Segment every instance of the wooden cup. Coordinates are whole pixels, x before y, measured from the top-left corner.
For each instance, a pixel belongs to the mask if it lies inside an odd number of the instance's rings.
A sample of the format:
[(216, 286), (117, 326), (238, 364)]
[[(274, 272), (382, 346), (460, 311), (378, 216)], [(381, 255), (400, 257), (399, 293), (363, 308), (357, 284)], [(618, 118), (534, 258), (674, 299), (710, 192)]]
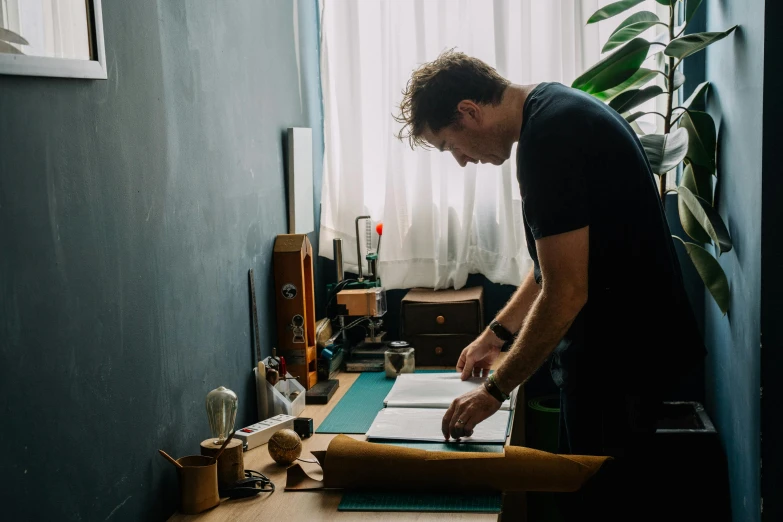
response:
[(180, 457), (177, 461), (184, 467), (177, 469), (179, 478), (181, 505), (181, 511), (185, 514), (197, 514), (218, 505), (220, 501), (217, 477), (217, 461), (211, 457), (199, 455)]
[[(243, 449), (243, 441), (237, 438), (232, 438), (224, 450), (218, 461), (217, 467), (218, 483), (220, 487), (225, 487), (230, 486), (245, 478), (244, 472)], [(214, 443), (215, 438), (210, 438), (201, 442), (201, 454), (204, 455), (214, 457), (220, 449), (220, 445)]]

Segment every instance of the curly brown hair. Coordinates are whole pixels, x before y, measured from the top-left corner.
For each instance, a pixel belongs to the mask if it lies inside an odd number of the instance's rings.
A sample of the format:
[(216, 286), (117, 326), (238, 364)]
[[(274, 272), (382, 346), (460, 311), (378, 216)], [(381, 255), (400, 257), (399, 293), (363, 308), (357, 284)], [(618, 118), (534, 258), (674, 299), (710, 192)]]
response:
[(484, 62), (451, 49), (444, 52), (433, 61), (422, 65), (415, 70), (402, 93), (403, 98), (399, 106), (399, 115), (395, 115), (393, 119), (404, 125), (396, 136), (401, 140), (408, 140), (412, 149), (416, 146), (431, 147), (420, 135), (428, 127), (433, 133), (459, 121), (458, 103), (463, 100), (470, 100), (478, 104), (496, 105), (500, 103), (506, 88), (511, 83), (498, 74), (496, 70)]

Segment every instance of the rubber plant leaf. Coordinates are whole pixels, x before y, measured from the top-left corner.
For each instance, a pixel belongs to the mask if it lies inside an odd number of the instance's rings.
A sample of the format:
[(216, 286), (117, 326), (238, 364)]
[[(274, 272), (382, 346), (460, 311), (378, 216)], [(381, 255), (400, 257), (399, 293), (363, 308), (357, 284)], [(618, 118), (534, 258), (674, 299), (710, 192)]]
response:
[(4, 41), (0, 41), (0, 53), (17, 54), (23, 54), (20, 50), (8, 43)]
[(695, 103), (701, 104), (703, 102), (702, 97), (709, 90), (710, 84), (709, 82), (703, 82), (696, 87), (693, 92), (686, 101), (681, 104), (684, 108), (688, 109)]
[[(707, 201), (696, 196), (687, 187), (681, 186), (678, 189), (678, 197), (679, 213), (683, 227), (688, 235), (694, 239), (705, 243), (711, 240), (719, 249), (720, 254), (730, 251), (733, 245), (728, 230), (719, 214)], [(683, 219), (683, 205), (695, 220), (689, 220), (687, 225), (691, 230), (686, 227), (686, 223)], [(707, 238), (703, 239), (706, 232)]]
[(665, 25), (660, 20), (658, 16), (651, 12), (647, 11), (641, 11), (630, 16), (620, 24), (610, 36), (602, 51), (604, 53), (616, 48), (639, 35), (648, 29), (656, 25)]
[(663, 89), (659, 86), (653, 85), (642, 89), (633, 89), (625, 92), (612, 99), (609, 104), (613, 109), (622, 114), (631, 110), (645, 102), (650, 100), (663, 93)]
[(627, 80), (621, 84), (605, 91), (593, 94), (593, 96), (603, 101), (607, 101), (612, 99), (622, 93), (628, 90), (642, 87), (655, 78), (659, 73), (654, 70), (643, 68), (641, 68)]
[(673, 236), (681, 242), (685, 247), (688, 254), (696, 269), (708, 290), (723, 314), (725, 315), (729, 306), (729, 286), (727, 278), (722, 268), (716, 259), (704, 248), (694, 243), (684, 241), (677, 236)]
[(654, 173), (660, 175), (667, 173), (678, 165), (685, 158), (688, 148), (688, 133), (685, 129), (679, 128), (668, 134), (653, 134), (641, 136), (640, 139), (647, 155)]
[(29, 45), (29, 42), (25, 38), (18, 34), (10, 30), (0, 27), (0, 41), (3, 41), (23, 45)]
[(667, 46), (663, 52), (668, 56), (683, 59), (695, 53), (724, 38), (733, 32), (737, 27), (736, 25), (731, 28), (722, 32), (706, 32), (689, 34), (672, 40)]
[(646, 0), (621, 0), (610, 4), (598, 10), (588, 19), (587, 24), (591, 24), (613, 17), (645, 1)]
[(686, 161), (686, 165), (680, 182), (680, 186), (685, 186), (693, 193), (711, 205), (713, 200), (713, 195), (712, 176), (706, 169), (698, 165)]
[(717, 142), (716, 135), (716, 127), (713, 119), (708, 113), (699, 111), (688, 111), (679, 119), (679, 128), (687, 130), (689, 137), (689, 141), (687, 155), (689, 161), (707, 169), (710, 174), (714, 174), (716, 169), (715, 158)]
[(642, 38), (635, 38), (619, 49), (594, 65), (573, 82), (572, 87), (579, 89), (591, 94), (601, 92), (621, 84), (633, 76), (640, 68), (647, 55), (650, 45), (648, 41)]

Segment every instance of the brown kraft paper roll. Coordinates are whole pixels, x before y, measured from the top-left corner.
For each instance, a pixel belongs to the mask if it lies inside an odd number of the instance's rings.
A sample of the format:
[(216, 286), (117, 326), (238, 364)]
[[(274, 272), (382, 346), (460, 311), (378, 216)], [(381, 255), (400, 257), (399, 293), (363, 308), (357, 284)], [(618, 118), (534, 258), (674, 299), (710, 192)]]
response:
[(578, 490), (610, 457), (571, 455), (559, 455), (523, 447), (506, 446), (503, 453), (481, 453), (428, 451), (360, 441), (339, 434), (330, 443), (326, 452), (313, 452), (323, 467), (323, 482), (311, 479), (297, 463), (288, 469), (286, 490), (301, 490), (327, 488), (346, 489), (370, 489), (465, 492), (488, 491), (524, 491), (569, 492)]

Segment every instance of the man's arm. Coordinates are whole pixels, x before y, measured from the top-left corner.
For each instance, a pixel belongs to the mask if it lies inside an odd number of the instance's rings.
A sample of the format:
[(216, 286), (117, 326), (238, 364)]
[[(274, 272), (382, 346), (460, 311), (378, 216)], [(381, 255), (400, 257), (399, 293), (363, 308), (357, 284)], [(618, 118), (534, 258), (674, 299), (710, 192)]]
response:
[[(474, 368), (478, 370), (484, 369), (489, 370), (505, 342), (499, 338), (487, 328), (474, 342), (463, 350), (457, 364), (457, 371), (461, 372), (463, 380), (471, 377), (474, 372)], [(531, 269), (521, 285), (515, 292), (501, 311), (494, 318), (509, 331), (515, 333), (519, 331), (540, 290)]]
[(565, 334), (581, 309), (587, 302), (588, 286), (589, 226), (577, 230), (539, 239), (536, 243), (542, 275), (542, 286), (521, 331), (506, 358), (496, 372), (495, 381), (502, 392), (507, 393), (527, 380), (544, 362)]
[[(495, 381), (499, 389), (506, 394), (529, 378), (545, 360), (565, 334), (579, 312), (587, 302), (589, 227), (542, 238), (536, 242), (542, 276), (542, 287), (511, 350), (495, 374)], [(502, 404), (482, 386), (455, 399), (447, 410), (442, 420), (442, 431), (446, 440), (472, 435), (475, 426), (496, 412)]]
[(539, 293), (540, 289), (535, 279), (532, 267), (521, 286), (515, 292), (511, 298), (501, 311), (496, 315), (495, 319), (511, 332), (516, 334), (522, 327), (526, 317)]

